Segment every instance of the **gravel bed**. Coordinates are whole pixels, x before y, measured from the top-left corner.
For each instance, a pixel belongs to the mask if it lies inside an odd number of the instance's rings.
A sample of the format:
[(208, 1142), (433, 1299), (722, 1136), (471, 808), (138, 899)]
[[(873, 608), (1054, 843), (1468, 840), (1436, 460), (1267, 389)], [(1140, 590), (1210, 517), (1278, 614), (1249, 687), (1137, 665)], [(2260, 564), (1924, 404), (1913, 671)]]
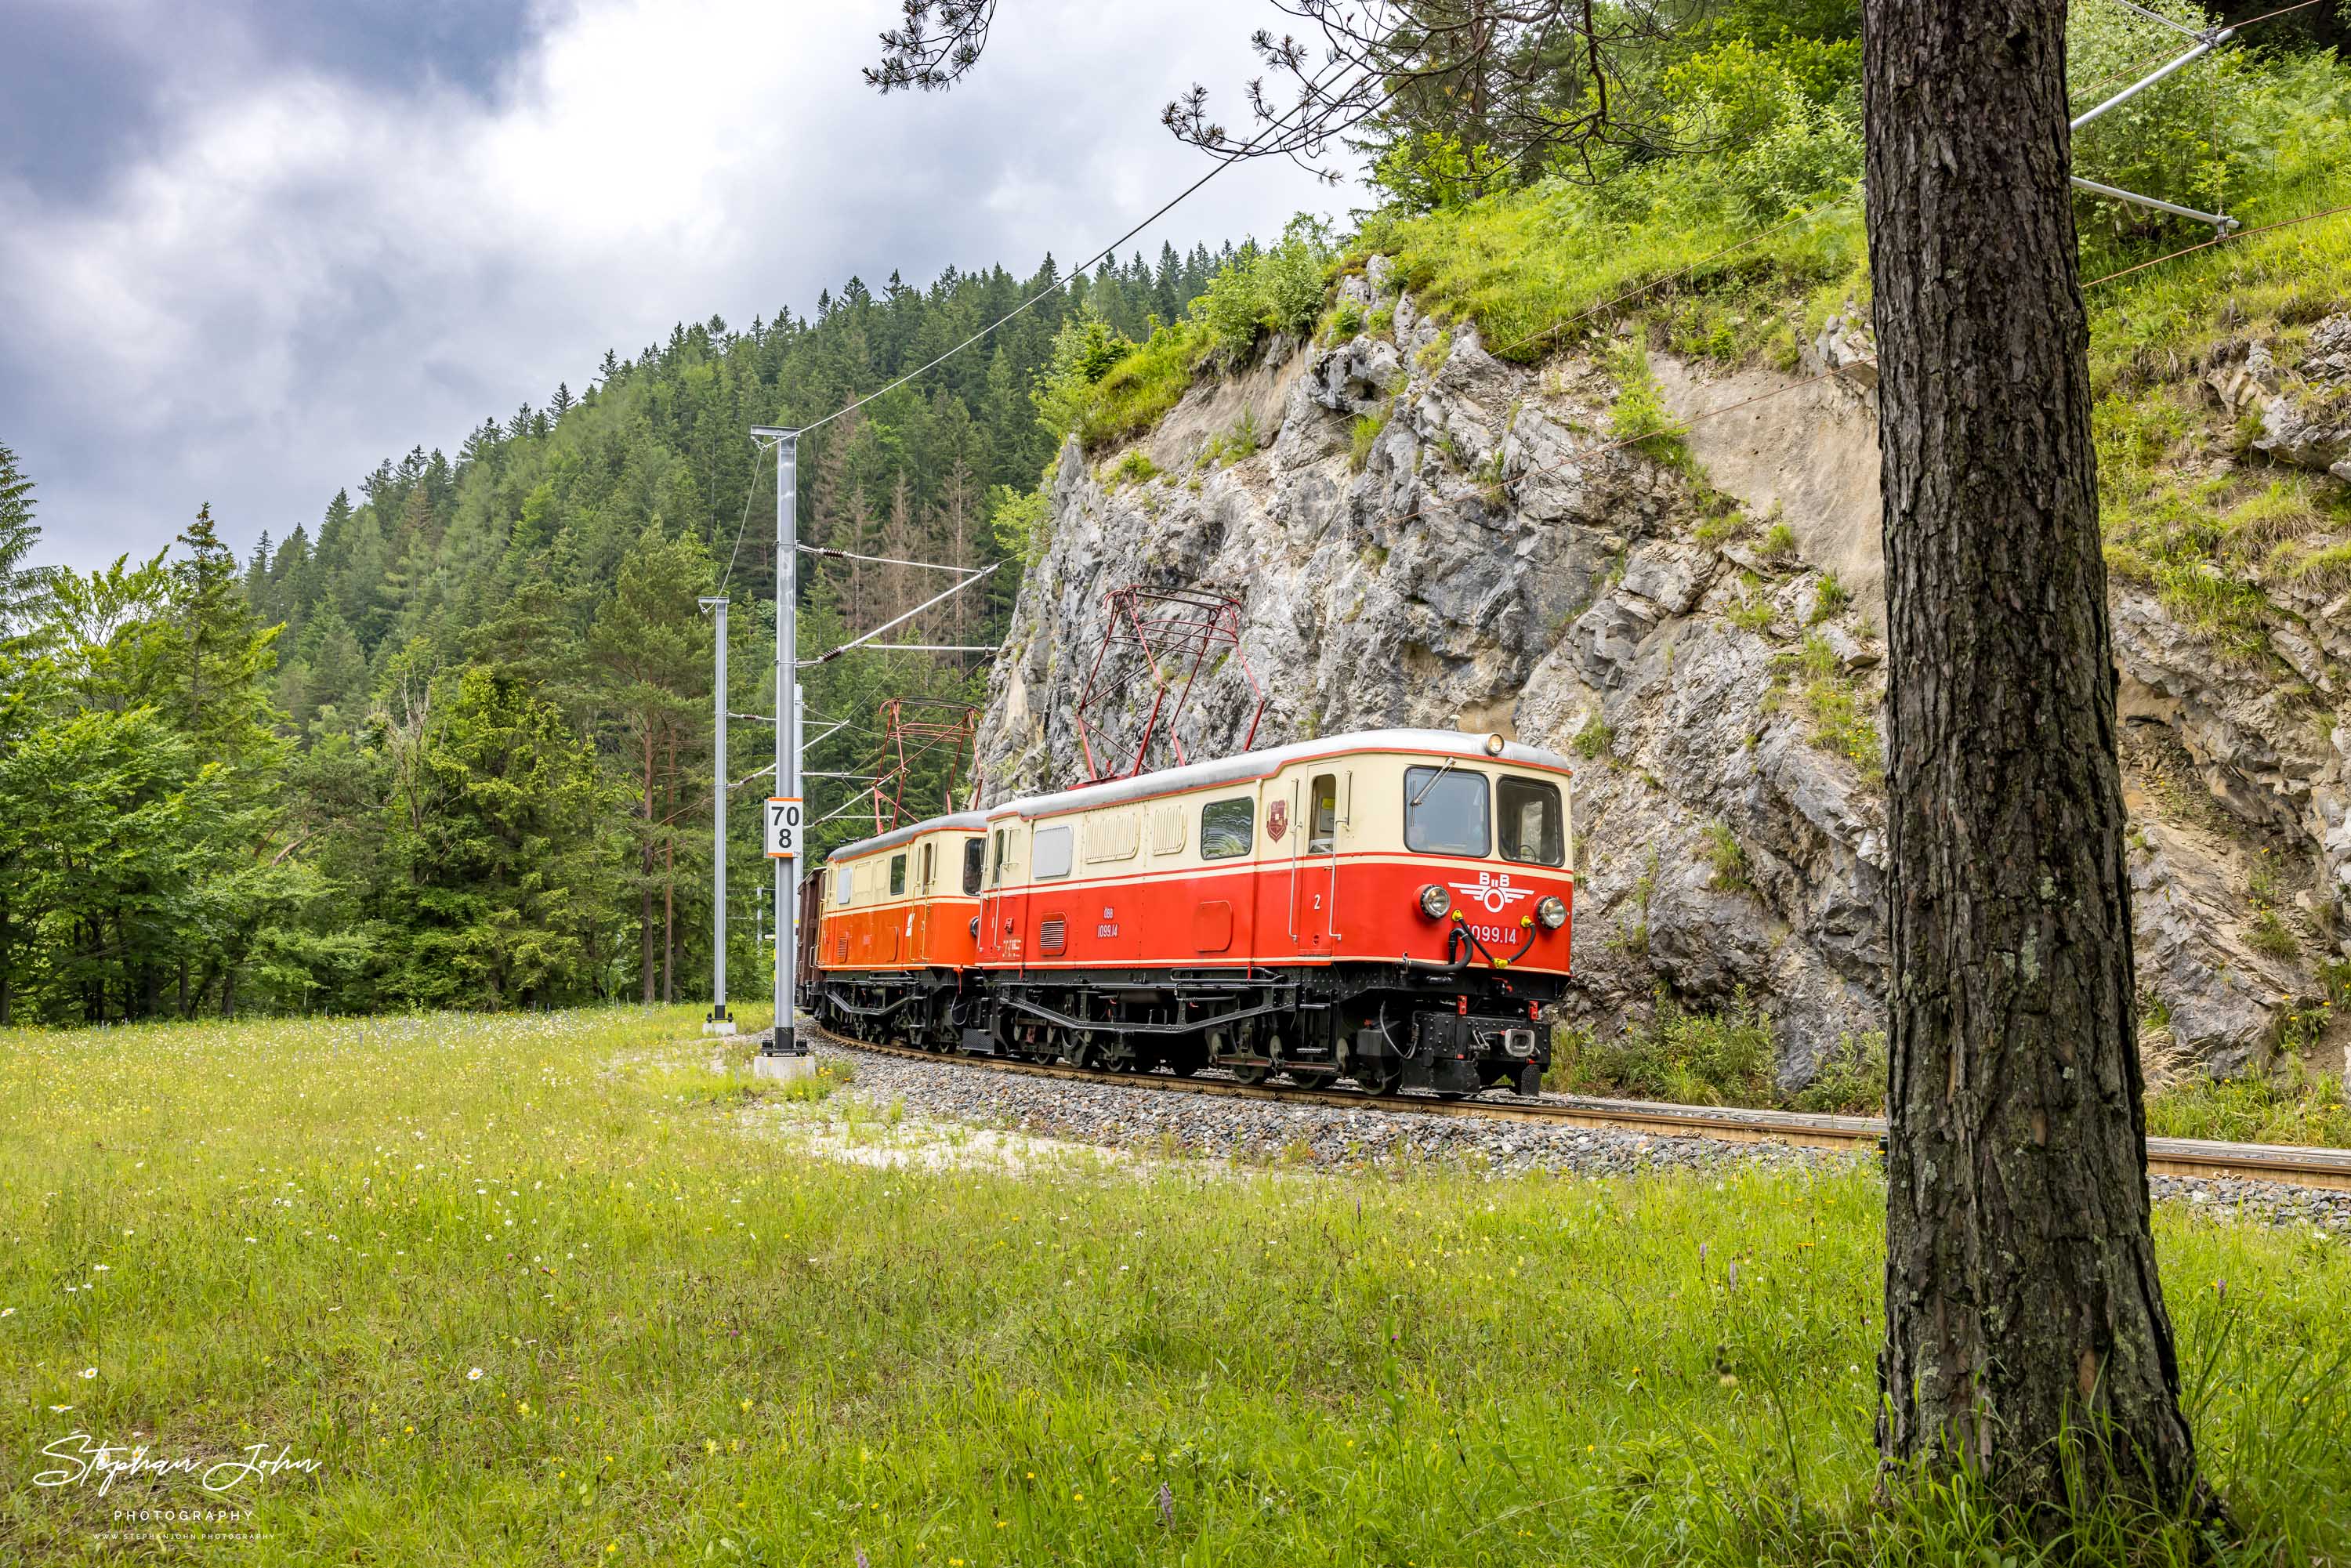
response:
[(819, 1054), (846, 1057), (855, 1071), (849, 1092), (879, 1107), (897, 1101), (910, 1115), (967, 1123), (1148, 1154), (1209, 1155), (1256, 1163), (1336, 1166), (1432, 1162), (1472, 1166), (1495, 1176), (1541, 1172), (1596, 1176), (1702, 1169), (1732, 1160), (1778, 1168), (1820, 1168), (1855, 1157), (1840, 1152), (1696, 1137), (1667, 1137), (1626, 1131), (1534, 1124), (1398, 1111), (1281, 1104), (1129, 1084), (1039, 1078), (945, 1059), (913, 1060), (826, 1043)]
[(2150, 1191), (2157, 1201), (2185, 1203), (2199, 1214), (2222, 1223), (2241, 1221), (2304, 1228), (2351, 1241), (2351, 1191), (2238, 1178), (2151, 1176)]
[[(1468, 1166), (1493, 1176), (1543, 1173), (1604, 1176), (1704, 1169), (1732, 1161), (1777, 1169), (1830, 1167), (1851, 1162), (1875, 1163), (1875, 1155), (1770, 1144), (1497, 1121), (1402, 1111), (1278, 1104), (1128, 1084), (1036, 1078), (950, 1059), (907, 1059), (827, 1042), (822, 1051), (852, 1060), (856, 1076), (850, 1092), (880, 1107), (897, 1101), (912, 1114), (1146, 1154), (1228, 1156), (1244, 1162), (1337, 1166), (1421, 1161)], [(2149, 1184), (2156, 1201), (2183, 1204), (2217, 1223), (2264, 1223), (2351, 1241), (2351, 1191), (2238, 1178), (2154, 1176)]]

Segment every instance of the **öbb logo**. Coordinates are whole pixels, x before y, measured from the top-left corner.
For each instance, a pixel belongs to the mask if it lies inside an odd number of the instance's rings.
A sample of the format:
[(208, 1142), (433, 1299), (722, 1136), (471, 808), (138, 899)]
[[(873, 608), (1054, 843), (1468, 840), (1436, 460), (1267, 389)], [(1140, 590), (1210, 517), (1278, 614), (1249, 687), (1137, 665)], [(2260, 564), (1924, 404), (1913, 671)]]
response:
[(1458, 883), (1450, 884), (1453, 889), (1464, 895), (1465, 901), (1479, 904), (1489, 913), (1501, 914), (1517, 901), (1534, 896), (1532, 890), (1510, 887), (1509, 874), (1481, 872), (1476, 883)]

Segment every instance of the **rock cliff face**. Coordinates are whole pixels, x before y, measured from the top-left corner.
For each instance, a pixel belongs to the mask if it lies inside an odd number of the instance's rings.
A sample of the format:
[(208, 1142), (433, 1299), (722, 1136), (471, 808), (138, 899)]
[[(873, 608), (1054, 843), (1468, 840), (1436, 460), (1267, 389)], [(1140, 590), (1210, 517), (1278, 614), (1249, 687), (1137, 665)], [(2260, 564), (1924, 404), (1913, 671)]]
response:
[[(1136, 448), (1093, 457), (1066, 447), (1052, 485), (1050, 535), (1025, 580), (980, 737), (986, 800), (1083, 779), (1074, 708), (1105, 627), (1105, 594), (1127, 583), (1217, 586), (1240, 600), (1243, 655), (1269, 695), (1257, 745), (1393, 724), (1496, 730), (1577, 758), (1576, 995), (1569, 1011), (1605, 1030), (1647, 1010), (1660, 989), (1698, 1008), (1746, 996), (1773, 1017), (1787, 1082), (1801, 1082), (1843, 1033), (1879, 1028), (1883, 990), (1882, 595), (1873, 379), (1862, 329), (1833, 320), (1799, 372), (1716, 371), (1640, 355), (1626, 340), (1525, 369), (1489, 356), (1472, 329), (1426, 320), (1375, 261), (1343, 286), (1393, 332), (1325, 347), (1280, 345), (1249, 373), (1205, 381)], [(2113, 608), (2125, 711), (2139, 969), (2156, 1064), (2237, 1071), (2325, 1033), (2316, 964), (2334, 957), (2351, 878), (2351, 737), (2330, 716), (2351, 623), (2345, 603), (2296, 602), (2272, 634), (2301, 682), (2215, 654), (2148, 594), (2118, 586)], [(2258, 352), (2213, 389), (2265, 420), (2278, 460), (2341, 463), (2345, 418), (2331, 390), (2351, 377), (2349, 319), (2290, 371)], [(1252, 706), (1238, 667), (1227, 662), (1201, 682), (1183, 729), (1196, 756), (1235, 747)], [(1684, 441), (1626, 442), (1612, 433), (1638, 399), (1684, 422)], [(1104, 667), (1113, 682), (1142, 674), (1129, 653)]]

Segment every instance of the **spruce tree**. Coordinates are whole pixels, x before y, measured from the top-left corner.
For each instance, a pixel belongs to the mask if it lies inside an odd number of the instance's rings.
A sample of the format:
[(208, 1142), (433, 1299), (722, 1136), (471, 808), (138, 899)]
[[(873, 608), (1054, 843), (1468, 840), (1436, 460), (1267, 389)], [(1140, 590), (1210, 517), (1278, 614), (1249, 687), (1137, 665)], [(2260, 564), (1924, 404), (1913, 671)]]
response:
[(38, 612), (45, 572), (26, 565), (26, 559), (41, 533), (34, 519), (33, 483), (18, 470), (16, 455), (5, 444), (0, 444), (0, 640), (22, 633)]

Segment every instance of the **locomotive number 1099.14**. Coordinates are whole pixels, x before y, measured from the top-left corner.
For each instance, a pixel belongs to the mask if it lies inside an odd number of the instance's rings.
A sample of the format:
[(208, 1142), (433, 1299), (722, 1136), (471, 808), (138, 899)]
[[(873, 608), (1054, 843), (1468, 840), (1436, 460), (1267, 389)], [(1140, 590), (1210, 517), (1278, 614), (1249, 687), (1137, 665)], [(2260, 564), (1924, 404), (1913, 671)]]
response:
[(1483, 942), (1489, 946), (1514, 946), (1520, 944), (1521, 933), (1518, 926), (1493, 926), (1471, 924), (1468, 928)]

